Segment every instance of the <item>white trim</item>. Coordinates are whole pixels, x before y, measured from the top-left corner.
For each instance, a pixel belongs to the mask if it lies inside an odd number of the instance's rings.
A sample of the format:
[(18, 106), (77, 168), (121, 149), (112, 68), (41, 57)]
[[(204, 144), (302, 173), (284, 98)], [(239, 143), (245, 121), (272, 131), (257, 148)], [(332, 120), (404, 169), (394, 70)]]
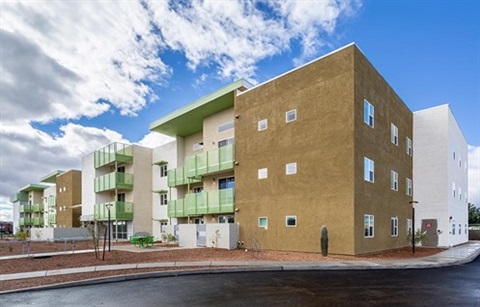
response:
[[(259, 131), (263, 131), (268, 129), (268, 119), (263, 119), (259, 121), (258, 120), (257, 126), (257, 130)], [(264, 123), (264, 128), (262, 128), (262, 126)]]
[[(268, 229), (268, 217), (264, 216), (260, 216), (262, 217), (258, 217), (257, 223), (258, 227), (265, 228), (263, 229)], [(261, 226), (260, 223), (260, 219), (265, 219), (266, 223), (266, 225), (265, 226)]]
[[(297, 216), (295, 215), (287, 215), (285, 219), (285, 226), (289, 228), (297, 227), (298, 223), (297, 220)], [(294, 218), (295, 220), (295, 225), (288, 225), (288, 219), (290, 218)]]
[(258, 180), (263, 180), (268, 178), (268, 168), (260, 168), (262, 169), (258, 169)]
[[(297, 117), (297, 109), (293, 109), (291, 110), (290, 110), (286, 112), (285, 113), (285, 119), (286, 123), (290, 123), (291, 122), (296, 121)], [(294, 115), (294, 119), (289, 120), (289, 118), (288, 120), (289, 113), (293, 113)]]

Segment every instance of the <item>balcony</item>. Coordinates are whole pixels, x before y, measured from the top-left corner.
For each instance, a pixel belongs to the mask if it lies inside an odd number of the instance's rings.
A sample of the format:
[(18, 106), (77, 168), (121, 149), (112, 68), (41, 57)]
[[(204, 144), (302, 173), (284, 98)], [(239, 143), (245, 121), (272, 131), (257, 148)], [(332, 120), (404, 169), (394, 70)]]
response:
[(190, 156), (185, 159), (185, 166), (168, 171), (168, 186), (173, 187), (190, 183), (200, 182), (200, 176), (233, 169), (235, 161), (235, 149), (233, 143), (219, 148), (201, 153), (196, 155)]
[(44, 205), (42, 204), (36, 204), (32, 205), (32, 212), (44, 212)]
[(114, 172), (95, 178), (95, 192), (99, 192), (112, 190), (116, 189), (125, 190), (133, 190), (133, 174), (117, 172)]
[(213, 191), (190, 194), (186, 195), (185, 199), (174, 200), (168, 202), (168, 217), (182, 217), (195, 216), (209, 214), (234, 213), (234, 188), (229, 189), (225, 189)]
[(34, 210), (32, 210), (32, 206), (30, 205), (20, 205), (19, 208), (19, 213), (30, 213)]
[(108, 221), (108, 213), (107, 204), (112, 205), (110, 208), (110, 220), (133, 220), (133, 202), (122, 202), (116, 201), (118, 202), (112, 202), (99, 204), (95, 204), (94, 209), (94, 219), (98, 221)]
[(49, 225), (57, 224), (56, 223), (56, 214), (50, 214), (48, 217), (48, 221)]
[(32, 222), (33, 226), (43, 226), (44, 224), (44, 218), (42, 217), (34, 217), (36, 218), (32, 218)]
[(107, 165), (113, 164), (115, 162), (128, 163), (132, 163), (133, 159), (133, 146), (131, 145), (119, 143), (113, 143), (101, 149), (94, 152), (94, 167), (97, 168)]
[(31, 218), (20, 218), (19, 221), (19, 225), (22, 226), (30, 226), (34, 223), (33, 222)]
[(15, 203), (13, 202), (24, 201), (28, 201), (28, 193), (24, 192), (18, 192), (20, 193), (16, 193), (10, 196), (10, 202)]

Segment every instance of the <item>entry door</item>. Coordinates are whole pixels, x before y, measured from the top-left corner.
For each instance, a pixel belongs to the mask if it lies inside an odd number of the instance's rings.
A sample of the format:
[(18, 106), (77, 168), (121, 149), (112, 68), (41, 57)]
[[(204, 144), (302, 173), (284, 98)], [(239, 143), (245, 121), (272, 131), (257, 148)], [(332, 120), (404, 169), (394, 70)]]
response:
[(197, 224), (197, 246), (206, 246), (206, 224)]
[(422, 224), (421, 229), (422, 233), (426, 231), (427, 233), (427, 240), (422, 244), (425, 246), (438, 246), (438, 234), (437, 232), (438, 224), (436, 219), (424, 219), (426, 220), (422, 220)]

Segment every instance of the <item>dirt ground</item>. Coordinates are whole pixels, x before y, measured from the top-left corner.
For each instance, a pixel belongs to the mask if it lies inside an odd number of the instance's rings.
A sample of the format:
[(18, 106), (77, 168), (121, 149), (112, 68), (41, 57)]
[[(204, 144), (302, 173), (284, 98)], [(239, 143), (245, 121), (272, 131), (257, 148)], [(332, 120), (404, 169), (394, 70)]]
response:
[[(205, 261), (327, 261), (370, 260), (403, 259), (415, 257), (425, 257), (443, 251), (443, 249), (427, 248), (418, 248), (413, 256), (410, 248), (404, 248), (386, 251), (378, 253), (360, 256), (330, 255), (324, 258), (321, 254), (272, 251), (262, 251), (257, 254), (250, 250), (228, 250), (209, 248), (205, 248), (169, 250), (164, 248), (160, 249), (158, 247), (146, 252), (135, 252), (115, 250), (105, 252), (105, 260), (102, 260), (102, 253), (96, 258), (94, 253), (83, 253), (68, 255), (55, 256), (44, 258), (26, 258), (6, 260), (0, 260), (0, 274), (7, 274), (23, 272), (50, 270), (78, 267), (118, 264), (158, 262)], [(38, 286), (63, 282), (95, 278), (120, 274), (135, 273), (147, 271), (157, 271), (166, 270), (163, 268), (141, 270), (129, 270), (75, 274), (65, 275), (0, 282), (0, 291)], [(92, 249), (92, 243), (87, 241), (71, 243), (57, 242), (30, 242), (29, 249), (31, 253), (55, 252), (55, 251)], [(27, 243), (8, 241), (0, 241), (0, 256), (7, 256), (25, 254), (27, 249)], [(125, 245), (130, 243), (114, 243), (114, 245)]]

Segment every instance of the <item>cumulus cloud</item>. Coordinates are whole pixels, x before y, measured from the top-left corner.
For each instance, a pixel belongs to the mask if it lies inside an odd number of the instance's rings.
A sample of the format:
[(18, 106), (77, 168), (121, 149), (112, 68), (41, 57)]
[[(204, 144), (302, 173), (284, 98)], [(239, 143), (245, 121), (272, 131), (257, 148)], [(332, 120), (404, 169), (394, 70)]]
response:
[(165, 135), (155, 132), (151, 132), (144, 136), (144, 138), (137, 143), (138, 145), (150, 148), (154, 148), (165, 144), (174, 141), (175, 139), (169, 136)]
[(468, 201), (474, 204), (478, 207), (480, 207), (480, 146), (475, 146), (469, 145), (468, 148), (468, 180), (469, 180), (468, 185), (469, 185), (468, 190)]

